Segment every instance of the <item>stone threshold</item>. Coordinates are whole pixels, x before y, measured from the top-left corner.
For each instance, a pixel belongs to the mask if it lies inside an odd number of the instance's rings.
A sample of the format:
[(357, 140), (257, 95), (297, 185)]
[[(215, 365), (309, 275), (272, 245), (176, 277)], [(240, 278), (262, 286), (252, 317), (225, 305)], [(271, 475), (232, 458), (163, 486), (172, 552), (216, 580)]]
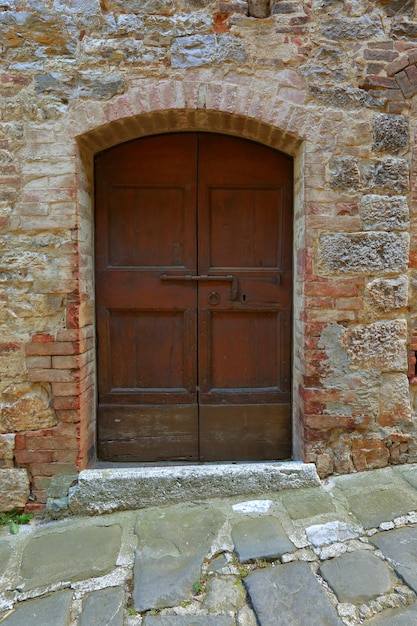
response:
[(116, 466), (111, 464), (81, 471), (78, 477), (78, 484), (70, 488), (68, 502), (69, 510), (74, 514), (92, 515), (186, 501), (220, 497), (241, 496), (301, 488), (313, 487), (321, 484), (314, 463), (291, 462), (221, 463), (158, 466)]

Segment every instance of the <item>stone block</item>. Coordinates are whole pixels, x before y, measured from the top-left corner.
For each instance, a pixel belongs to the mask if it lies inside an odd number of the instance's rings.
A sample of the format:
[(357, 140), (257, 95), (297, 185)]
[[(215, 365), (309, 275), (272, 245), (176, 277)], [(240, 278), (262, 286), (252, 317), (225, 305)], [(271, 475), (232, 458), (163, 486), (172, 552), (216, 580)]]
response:
[(406, 422), (411, 420), (411, 407), (408, 377), (404, 374), (384, 374), (382, 378), (382, 384), (380, 388), (380, 408), (379, 423), (383, 426), (391, 426), (400, 425), (400, 422)]
[(216, 48), (216, 38), (214, 34), (201, 35), (196, 35), (175, 38), (171, 48), (171, 63), (173, 68), (185, 68), (202, 66), (211, 62)]
[[(376, 91), (367, 93), (365, 90), (353, 87), (341, 87), (337, 86), (333, 87), (311, 84), (308, 87), (309, 92), (319, 101), (325, 104), (329, 104), (333, 106), (347, 108), (360, 108), (364, 107), (377, 109), (383, 107), (385, 100), (385, 94), (380, 94)], [(394, 87), (398, 88), (396, 82)], [(393, 92), (393, 89), (388, 90)]]
[(357, 190), (361, 188), (361, 175), (358, 161), (355, 157), (349, 156), (344, 157), (337, 157), (332, 160), (329, 167), (330, 173), (330, 186), (335, 189), (340, 189)]
[(365, 369), (375, 369), (384, 372), (396, 371), (401, 372), (407, 371), (407, 349), (406, 345), (407, 335), (407, 324), (405, 320), (393, 320), (379, 321), (369, 324), (362, 324), (348, 328), (341, 338), (352, 365)]
[(30, 491), (28, 474), (25, 469), (5, 468), (0, 468), (0, 511), (4, 512), (12, 510), (16, 508), (21, 510), (26, 505)]
[(248, 8), (249, 16), (257, 18), (267, 18), (270, 14), (270, 0), (248, 0)]
[(417, 38), (417, 25), (415, 22), (403, 21), (393, 21), (391, 25), (391, 37), (398, 39), (405, 39), (413, 41)]
[(408, 280), (406, 276), (401, 276), (394, 278), (377, 278), (367, 284), (365, 291), (365, 299), (369, 305), (379, 311), (387, 312), (406, 307), (408, 303)]
[(372, 232), (368, 233), (363, 232), (361, 233), (327, 233), (320, 236), (319, 243), (317, 265), (319, 273), (330, 274), (343, 274), (360, 275), (399, 272), (405, 272), (408, 265), (409, 243), (409, 236), (405, 233)]
[(108, 73), (108, 75), (93, 73), (81, 73), (79, 81), (79, 97), (85, 98), (89, 98), (97, 100), (108, 100), (118, 94), (124, 93), (125, 89), (125, 82), (121, 75)]
[(337, 41), (346, 40), (359, 40), (370, 39), (374, 37), (384, 37), (384, 33), (382, 29), (380, 21), (368, 14), (355, 18), (337, 18), (326, 24), (322, 28), (323, 35), (329, 39)]
[(13, 466), (14, 451), (15, 441), (15, 434), (2, 434), (0, 437), (0, 460), (5, 462), (5, 466)]
[(387, 446), (384, 441), (375, 436), (366, 437), (359, 437), (352, 440), (352, 458), (355, 469), (360, 472), (367, 470), (382, 468), (387, 466), (389, 457), (389, 451)]
[(3, 401), (0, 405), (0, 432), (16, 432), (30, 430), (37, 430), (57, 425), (57, 419), (54, 411), (50, 405), (50, 397), (47, 391), (47, 387), (41, 384), (22, 383), (10, 385), (3, 393)]
[(219, 34), (217, 37), (217, 44), (214, 56), (213, 57), (213, 62), (217, 64), (232, 61), (242, 65), (246, 60), (246, 54), (244, 42), (240, 38), (224, 34)]
[(379, 114), (374, 117), (372, 122), (373, 134), (373, 143), (372, 150), (379, 152), (384, 152), (397, 153), (402, 149), (406, 149), (408, 145), (408, 138), (409, 128), (408, 119), (402, 115)]
[(197, 67), (213, 63), (222, 63), (228, 61), (244, 62), (246, 58), (244, 43), (240, 38), (229, 35), (220, 35), (217, 37), (212, 34), (198, 35), (179, 37), (175, 38), (171, 48), (171, 63), (173, 68), (184, 68)]
[(372, 183), (372, 187), (376, 187), (401, 194), (409, 191), (409, 167), (406, 159), (386, 158), (375, 165), (375, 169)]
[(379, 0), (378, 4), (381, 4), (385, 12), (389, 17), (393, 17), (402, 15), (413, 16), (414, 12), (414, 0)]
[(407, 230), (409, 227), (409, 210), (406, 196), (384, 196), (373, 194), (369, 194), (362, 197), (360, 203), (360, 213), (362, 220), (364, 230), (380, 230), (384, 231)]

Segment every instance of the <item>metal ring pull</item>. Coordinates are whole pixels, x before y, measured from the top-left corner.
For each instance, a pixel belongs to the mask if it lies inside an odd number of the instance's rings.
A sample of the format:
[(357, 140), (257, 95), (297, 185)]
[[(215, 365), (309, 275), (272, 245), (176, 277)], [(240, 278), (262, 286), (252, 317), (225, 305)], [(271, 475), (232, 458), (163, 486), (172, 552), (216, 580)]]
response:
[(211, 291), (208, 297), (208, 302), (212, 305), (217, 305), (220, 301), (220, 295), (215, 291)]

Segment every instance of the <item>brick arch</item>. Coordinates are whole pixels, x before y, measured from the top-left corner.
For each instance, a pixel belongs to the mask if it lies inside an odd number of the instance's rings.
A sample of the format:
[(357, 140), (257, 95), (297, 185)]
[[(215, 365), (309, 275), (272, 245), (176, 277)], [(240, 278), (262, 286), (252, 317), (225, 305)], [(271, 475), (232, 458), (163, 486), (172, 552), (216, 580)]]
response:
[(145, 136), (172, 132), (205, 131), (228, 134), (259, 142), (292, 156), (296, 156), (302, 144), (301, 140), (294, 134), (258, 119), (234, 113), (212, 110), (167, 109), (155, 111), (119, 118), (94, 128), (76, 137), (81, 157), (88, 179), (91, 179), (92, 160), (95, 154), (118, 144)]

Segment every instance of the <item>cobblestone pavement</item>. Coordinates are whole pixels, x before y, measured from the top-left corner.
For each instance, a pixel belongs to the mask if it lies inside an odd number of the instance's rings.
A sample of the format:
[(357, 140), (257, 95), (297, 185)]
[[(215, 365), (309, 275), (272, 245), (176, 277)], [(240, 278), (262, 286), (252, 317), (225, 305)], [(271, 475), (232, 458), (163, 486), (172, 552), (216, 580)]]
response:
[(417, 621), (417, 465), (411, 465), (334, 478), (314, 487), (206, 500), (200, 500), (94, 516), (75, 516), (58, 521), (36, 520), (13, 535), (5, 527), (0, 533), (0, 622), (2, 626), (260, 626), (326, 626), (356, 624), (395, 626), (413, 626)]

